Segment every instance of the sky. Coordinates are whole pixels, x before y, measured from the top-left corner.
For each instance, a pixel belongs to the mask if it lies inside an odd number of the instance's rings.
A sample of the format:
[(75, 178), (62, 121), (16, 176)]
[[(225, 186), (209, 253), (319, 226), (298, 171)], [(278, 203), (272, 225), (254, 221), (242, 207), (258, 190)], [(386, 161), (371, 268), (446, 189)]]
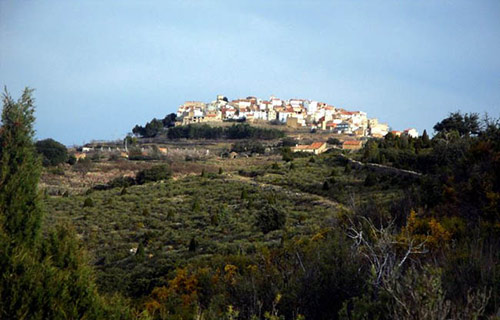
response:
[(398, 130), (414, 127), (432, 133), (434, 124), (455, 111), (485, 113), (500, 118), (500, 1), (399, 1), (291, 1), (207, 1), (197, 0), (169, 1), (16, 1), (0, 0), (0, 83), (16, 99), (27, 86), (35, 89), (37, 139), (53, 138), (67, 145), (80, 144), (93, 140), (123, 138), (134, 126), (173, 112), (186, 100), (213, 101), (219, 93), (233, 99), (251, 96), (266, 98), (272, 95), (285, 99), (300, 98), (323, 101), (340, 108), (363, 111)]

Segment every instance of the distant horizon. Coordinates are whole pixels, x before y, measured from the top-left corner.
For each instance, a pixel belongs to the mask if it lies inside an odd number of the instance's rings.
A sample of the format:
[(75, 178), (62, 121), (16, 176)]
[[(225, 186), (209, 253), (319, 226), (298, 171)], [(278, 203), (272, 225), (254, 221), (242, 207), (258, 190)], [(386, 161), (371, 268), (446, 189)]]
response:
[(92, 140), (114, 140), (123, 138), (133, 127), (174, 112), (185, 100), (212, 101), (218, 93), (235, 99), (248, 96), (267, 97), (296, 97), (321, 101), (349, 110), (358, 109), (398, 130), (413, 127), (422, 133), (424, 129), (432, 136), (434, 124), (453, 112), (488, 114), (495, 119), (500, 116), (500, 2), (496, 0), (420, 2), (375, 1), (365, 2), (337, 1), (274, 1), (260, 4), (250, 1), (178, 1), (160, 2), (119, 1), (71, 3), (53, 0), (41, 2), (0, 2), (0, 84), (16, 99), (25, 86), (35, 89), (37, 139), (52, 138), (66, 145), (79, 145)]

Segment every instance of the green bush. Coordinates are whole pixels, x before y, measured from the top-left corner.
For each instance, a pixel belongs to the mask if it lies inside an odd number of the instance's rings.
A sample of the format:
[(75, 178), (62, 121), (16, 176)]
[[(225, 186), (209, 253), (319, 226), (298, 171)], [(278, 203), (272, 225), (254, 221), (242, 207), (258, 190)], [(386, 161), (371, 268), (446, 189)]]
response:
[(85, 199), (84, 202), (83, 206), (84, 208), (89, 207), (94, 207), (94, 203), (92, 199), (93, 198), (89, 198), (89, 197)]
[(364, 184), (365, 186), (369, 187), (374, 186), (377, 182), (377, 178), (375, 174), (371, 172), (369, 172), (365, 179)]
[(172, 172), (169, 166), (165, 164), (161, 164), (163, 165), (156, 165), (148, 169), (145, 169), (137, 173), (136, 178), (136, 183), (140, 185), (141, 184), (143, 184), (147, 182), (151, 182), (163, 180), (166, 180), (170, 178), (172, 174)]
[(268, 205), (258, 213), (257, 218), (257, 225), (263, 233), (267, 233), (284, 227), (286, 222), (286, 215), (285, 211), (277, 206), (273, 205)]
[(37, 141), (35, 145), (37, 152), (43, 155), (43, 166), (54, 166), (58, 164), (66, 162), (68, 158), (67, 148), (62, 144), (52, 139), (47, 139), (43, 140)]

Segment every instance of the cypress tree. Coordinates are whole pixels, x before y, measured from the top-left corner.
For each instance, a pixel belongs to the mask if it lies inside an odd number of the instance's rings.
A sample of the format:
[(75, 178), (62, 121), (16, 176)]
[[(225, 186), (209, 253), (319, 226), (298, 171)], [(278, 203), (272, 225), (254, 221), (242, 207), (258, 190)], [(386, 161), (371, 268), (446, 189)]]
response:
[(22, 244), (33, 245), (38, 234), (42, 216), (42, 212), (39, 204), (37, 187), (40, 174), (40, 160), (37, 155), (33, 142), (34, 134), (34, 101), (31, 95), (34, 90), (26, 88), (16, 103), (5, 90), (3, 97), (2, 125), (0, 132), (0, 226), (13, 245)]
[(44, 238), (39, 235), (42, 218), (42, 211), (37, 187), (41, 169), (41, 163), (36, 153), (33, 141), (34, 135), (33, 123), (35, 119), (32, 94), (33, 90), (25, 89), (20, 99), (16, 102), (5, 92), (3, 98), (2, 125), (0, 129), (0, 319), (96, 319), (126, 316), (126, 310), (114, 309), (105, 307), (102, 298), (98, 295), (91, 268), (87, 265), (87, 261), (71, 229), (67, 227), (58, 227)]
[(424, 128), (424, 131), (422, 137), (422, 143), (424, 148), (426, 148), (430, 147), (430, 140), (426, 130)]

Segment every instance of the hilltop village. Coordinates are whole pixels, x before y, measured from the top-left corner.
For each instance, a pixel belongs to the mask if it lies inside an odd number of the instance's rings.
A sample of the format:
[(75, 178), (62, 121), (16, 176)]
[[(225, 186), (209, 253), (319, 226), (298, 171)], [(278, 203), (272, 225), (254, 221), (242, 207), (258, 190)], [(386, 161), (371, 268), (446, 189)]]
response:
[[(185, 154), (185, 156), (199, 158), (204, 156), (199, 152), (208, 154), (208, 149), (194, 147), (197, 139), (221, 139), (228, 126), (221, 123), (245, 123), (235, 127), (235, 132), (224, 137), (229, 140), (234, 139), (252, 138), (250, 130), (268, 130), (272, 137), (259, 136), (259, 140), (272, 140), (284, 135), (283, 130), (278, 129), (279, 126), (287, 127), (287, 135), (295, 141), (295, 145), (290, 145), (292, 152), (302, 152), (320, 154), (332, 148), (339, 148), (345, 150), (360, 150), (369, 138), (382, 138), (390, 132), (395, 136), (417, 138), (419, 135), (416, 129), (411, 128), (403, 131), (390, 131), (388, 124), (379, 122), (377, 118), (368, 118), (367, 113), (362, 111), (350, 111), (319, 101), (303, 99), (282, 99), (272, 96), (267, 100), (254, 97), (232, 100), (222, 95), (218, 95), (216, 100), (208, 103), (197, 101), (188, 101), (181, 105), (176, 112), (168, 115), (163, 119), (155, 119), (143, 126), (136, 125), (124, 141), (111, 142), (95, 141), (76, 149), (75, 158), (85, 158), (89, 153), (97, 155), (114, 153), (116, 157), (138, 159), (160, 158), (176, 152)], [(211, 126), (191, 126), (197, 124), (208, 124)], [(261, 129), (249, 129), (248, 124), (252, 124), (252, 128)], [(219, 149), (216, 153), (225, 153)]]
[[(389, 131), (389, 124), (379, 122), (377, 118), (368, 118), (366, 113), (362, 111), (350, 111), (332, 106), (326, 103), (313, 100), (301, 99), (293, 99), (285, 100), (272, 96), (267, 100), (251, 97), (229, 101), (225, 96), (219, 95), (216, 100), (209, 103), (194, 101), (187, 101), (178, 108), (176, 125), (186, 125), (196, 123), (231, 121), (262, 122), (268, 122), (274, 124), (284, 124), (292, 128), (308, 128), (312, 130), (321, 130), (339, 134), (346, 134), (361, 137), (383, 138)], [(419, 137), (416, 129), (411, 128), (402, 132), (393, 130), (394, 135), (405, 135), (413, 137)]]

